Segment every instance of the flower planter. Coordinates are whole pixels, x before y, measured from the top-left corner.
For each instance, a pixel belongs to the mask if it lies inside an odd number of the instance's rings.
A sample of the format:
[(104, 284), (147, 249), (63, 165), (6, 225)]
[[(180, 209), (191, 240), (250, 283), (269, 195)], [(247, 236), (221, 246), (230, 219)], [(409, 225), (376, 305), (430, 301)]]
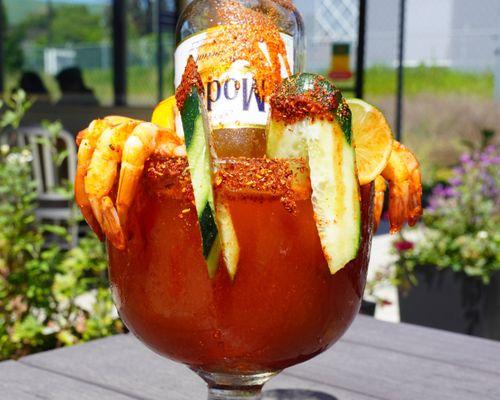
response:
[(372, 301), (370, 301), (363, 299), (360, 308), (359, 313), (365, 315), (373, 317), (375, 314), (376, 307), (376, 303)]
[(399, 292), (399, 301), (401, 321), (481, 337), (500, 340), (500, 271), (493, 276), (489, 285), (483, 285), (479, 279), (469, 277), (462, 273), (455, 273), (451, 269), (439, 270), (433, 267), (417, 267), (414, 272), (418, 280), (418, 285), (412, 288), (406, 293)]

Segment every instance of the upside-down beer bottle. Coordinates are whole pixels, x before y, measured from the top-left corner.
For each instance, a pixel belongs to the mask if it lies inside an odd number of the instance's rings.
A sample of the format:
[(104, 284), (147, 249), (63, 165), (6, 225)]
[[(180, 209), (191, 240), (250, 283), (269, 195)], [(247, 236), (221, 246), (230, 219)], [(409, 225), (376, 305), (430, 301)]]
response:
[(205, 98), (213, 133), (213, 143), (218, 156), (239, 156), (256, 157), (265, 155), (265, 128), (269, 111), (269, 97), (282, 78), (301, 71), (304, 59), (303, 21), (291, 0), (195, 0), (187, 6), (181, 14), (177, 27), (176, 38), (177, 45), (175, 55), (175, 85), (179, 85), (189, 54), (194, 56), (205, 87)]

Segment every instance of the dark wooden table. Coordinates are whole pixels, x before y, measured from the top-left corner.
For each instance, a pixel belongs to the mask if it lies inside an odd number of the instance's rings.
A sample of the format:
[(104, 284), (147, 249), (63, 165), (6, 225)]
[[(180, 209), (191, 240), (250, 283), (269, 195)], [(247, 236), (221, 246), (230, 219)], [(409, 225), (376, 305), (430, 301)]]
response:
[[(359, 316), (344, 338), (330, 350), (310, 361), (286, 370), (266, 385), (264, 399), (343, 400), (366, 400), (370, 399), (399, 400), (411, 399), (462, 400), (500, 400), (500, 342), (481, 339), (403, 324), (398, 325), (377, 321), (368, 317)], [(147, 349), (131, 335), (121, 335), (73, 347), (34, 355), (19, 360), (0, 363), (0, 400), (29, 400), (33, 399), (104, 400), (146, 399), (191, 400), (207, 398), (205, 386), (195, 374), (182, 366), (164, 359)]]

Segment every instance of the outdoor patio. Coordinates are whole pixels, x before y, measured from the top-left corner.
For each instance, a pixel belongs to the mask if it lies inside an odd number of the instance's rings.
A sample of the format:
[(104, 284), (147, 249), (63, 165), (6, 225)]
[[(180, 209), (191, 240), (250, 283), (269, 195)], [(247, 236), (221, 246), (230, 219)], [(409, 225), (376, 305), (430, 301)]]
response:
[[(415, 152), (421, 170), (423, 217), (415, 227), (390, 235), (389, 191), (385, 197), (380, 225), (374, 236), (360, 314), (336, 345), (313, 359), (287, 369), (265, 385), (263, 399), (341, 400), (374, 399), (500, 399), (500, 138), (500, 1), (442, 0), (293, 0), (305, 23), (305, 71), (327, 76), (348, 99), (360, 98), (376, 107), (386, 118), (395, 139)], [(110, 115), (151, 121), (156, 104), (174, 94), (175, 27), (181, 11), (191, 0), (0, 0), (0, 399), (189, 399), (206, 397), (206, 384), (186, 367), (155, 354), (130, 333), (119, 316), (110, 291), (106, 248), (88, 226), (74, 200), (79, 134), (92, 120)], [(395, 185), (384, 176), (391, 191)]]
[[(500, 394), (498, 383), (498, 361), (500, 357), (500, 343), (492, 341), (404, 324), (395, 325), (360, 316), (341, 340), (333, 349), (306, 363), (285, 370), (265, 386), (263, 400), (365, 400), (372, 399), (399, 400), (428, 398), (445, 400), (496, 399)], [(26, 357), (17, 362), (0, 363), (0, 388), (6, 399), (27, 400), (39, 398), (62, 399), (183, 399), (203, 398), (207, 395), (205, 385), (194, 373), (181, 365), (165, 359), (148, 350), (131, 335), (120, 335), (74, 347)]]

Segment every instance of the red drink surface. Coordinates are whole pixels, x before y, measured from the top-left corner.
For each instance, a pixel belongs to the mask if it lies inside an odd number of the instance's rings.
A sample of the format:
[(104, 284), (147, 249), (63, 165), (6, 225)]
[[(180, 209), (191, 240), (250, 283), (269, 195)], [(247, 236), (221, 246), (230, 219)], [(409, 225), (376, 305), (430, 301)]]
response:
[(284, 208), (278, 197), (233, 196), (228, 201), (241, 251), (235, 280), (231, 280), (222, 262), (214, 279), (209, 278), (201, 247), (201, 240), (194, 206), (187, 200), (157, 194), (144, 183), (129, 214), (129, 240), (125, 252), (109, 246), (110, 276), (115, 303), (123, 320), (129, 329), (153, 350), (169, 358), (206, 371), (247, 373), (279, 370), (310, 358), (323, 351), (340, 338), (357, 314), (365, 284), (371, 233), (371, 186), (362, 187), (362, 241), (357, 259), (332, 276), (324, 257), (315, 224), (311, 202), (307, 196), (297, 199), (297, 210), (292, 214)]

